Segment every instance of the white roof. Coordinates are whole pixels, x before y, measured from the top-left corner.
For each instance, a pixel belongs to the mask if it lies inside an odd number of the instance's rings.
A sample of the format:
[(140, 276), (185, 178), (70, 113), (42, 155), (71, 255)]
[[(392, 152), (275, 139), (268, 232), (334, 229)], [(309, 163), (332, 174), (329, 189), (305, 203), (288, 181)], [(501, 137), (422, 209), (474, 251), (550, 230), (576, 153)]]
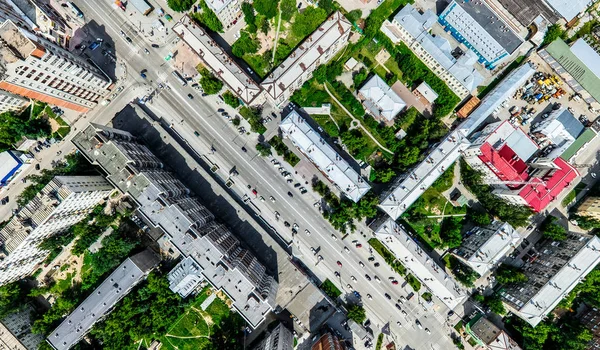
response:
[(436, 179), (458, 159), (462, 151), (466, 149), (470, 146), (470, 142), (458, 131), (453, 131), (431, 152), (427, 158), (414, 168), (412, 172), (398, 184), (387, 197), (383, 200), (379, 206), (384, 211), (395, 220), (411, 206), (421, 195), (426, 190), (431, 186)]
[(580, 60), (600, 79), (600, 66), (598, 63), (600, 60), (600, 56), (585, 40), (580, 38), (571, 46), (571, 52)]
[(426, 82), (422, 82), (416, 89), (429, 103), (433, 103), (438, 97), (438, 95)]
[(21, 162), (18, 161), (17, 158), (12, 155), (8, 150), (4, 152), (0, 153), (0, 180), (10, 177), (9, 175), (13, 174), (17, 168), (21, 167)]
[[(465, 257), (465, 262), (474, 270), (482, 276), (484, 276), (490, 269), (494, 267), (513, 249), (519, 244), (521, 238), (518, 232), (508, 223), (503, 223), (475, 253), (469, 257)], [(475, 234), (482, 229), (476, 228), (471, 231), (471, 235)]]
[(206, 3), (208, 6), (210, 8), (217, 14), (221, 12), (232, 0), (206, 0)]
[(225, 84), (247, 104), (249, 104), (261, 93), (261, 88), (245, 73), (243, 69), (236, 64), (221, 48), (218, 44), (213, 41), (208, 34), (187, 15), (186, 15), (173, 27), (173, 31), (178, 34), (189, 47), (204, 61), (217, 77), (221, 79)]
[(346, 61), (345, 65), (347, 68), (351, 70), (352, 69), (358, 64), (358, 61), (353, 57), (350, 58), (350, 59)]
[(330, 59), (329, 52), (329, 48), (342, 38), (345, 34), (351, 30), (352, 24), (346, 19), (344, 15), (337, 11), (331, 15), (328, 19), (293, 51), (261, 84), (274, 101), (290, 86), (294, 84), (302, 75), (308, 69), (315, 68)]
[(388, 121), (392, 121), (398, 113), (406, 107), (406, 103), (377, 75), (375, 75), (365, 83), (359, 91), (363, 98), (372, 103), (365, 103), (366, 106), (373, 115), (377, 117), (382, 116)]
[(517, 315), (534, 327), (542, 321), (546, 315), (554, 309), (563, 298), (571, 292), (576, 285), (582, 281), (585, 277), (600, 261), (600, 240), (597, 236), (593, 236), (582, 249), (573, 256), (570, 261), (561, 268), (538, 292), (535, 296), (524, 305), (521, 309), (516, 312)]
[(539, 150), (539, 146), (519, 127), (514, 125), (507, 121), (501, 121), (494, 123), (488, 124), (480, 133), (476, 133), (477, 137), (471, 140), (473, 146), (479, 147), (484, 143), (489, 143), (494, 149), (498, 150), (504, 145), (506, 145), (512, 149), (523, 161), (527, 161), (533, 154)]
[(417, 244), (415, 240), (408, 235), (403, 228), (391, 219), (387, 219), (375, 232), (377, 237), (408, 270), (438, 298), (451, 309), (453, 309), (467, 299), (468, 294), (453, 278), (445, 272), (444, 268), (440, 266)]
[(589, 0), (546, 0), (557, 12), (569, 22), (580, 13), (587, 9), (593, 2)]
[(349, 163), (342, 158), (296, 111), (292, 111), (280, 124), (280, 128), (285, 136), (291, 140), (319, 169), (322, 173), (330, 179), (347, 197), (356, 202), (371, 189), (370, 185), (351, 167)]

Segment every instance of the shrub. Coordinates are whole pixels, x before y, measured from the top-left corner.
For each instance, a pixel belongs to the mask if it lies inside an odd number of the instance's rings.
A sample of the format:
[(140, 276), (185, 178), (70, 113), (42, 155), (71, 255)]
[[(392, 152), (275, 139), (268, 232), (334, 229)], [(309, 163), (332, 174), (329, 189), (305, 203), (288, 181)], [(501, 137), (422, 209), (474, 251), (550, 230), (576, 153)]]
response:
[(227, 90), (224, 94), (223, 92), (223, 98), (225, 103), (234, 108), (236, 108), (240, 106), (240, 103), (238, 97), (234, 95), (231, 91)]
[(262, 134), (266, 131), (266, 127), (263, 125), (259, 110), (255, 108), (252, 108), (244, 106), (239, 111), (242, 116), (247, 120), (251, 127), (251, 131)]

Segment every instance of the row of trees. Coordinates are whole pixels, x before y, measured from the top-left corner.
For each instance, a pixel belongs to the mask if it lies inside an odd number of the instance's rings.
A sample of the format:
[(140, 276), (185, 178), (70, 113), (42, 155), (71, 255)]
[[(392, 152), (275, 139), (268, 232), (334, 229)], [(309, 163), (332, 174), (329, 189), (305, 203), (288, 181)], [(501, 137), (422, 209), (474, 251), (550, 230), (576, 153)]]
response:
[(206, 4), (205, 0), (200, 0), (200, 6), (202, 10), (201, 12), (195, 12), (191, 14), (192, 18), (201, 25), (206, 28), (212, 31), (222, 33), (223, 31), (223, 25), (212, 9)]
[(285, 161), (289, 163), (290, 165), (295, 166), (301, 159), (294, 153), (284, 144), (282, 138), (276, 135), (269, 140), (269, 145), (273, 147), (277, 154), (278, 155), (283, 157)]

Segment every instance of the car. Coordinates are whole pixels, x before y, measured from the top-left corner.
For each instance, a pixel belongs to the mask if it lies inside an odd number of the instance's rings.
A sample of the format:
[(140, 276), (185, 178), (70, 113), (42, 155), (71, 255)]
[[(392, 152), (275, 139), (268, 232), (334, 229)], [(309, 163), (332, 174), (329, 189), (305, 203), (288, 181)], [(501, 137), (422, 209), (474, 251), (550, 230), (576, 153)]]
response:
[(348, 284), (347, 283), (347, 287), (348, 289), (352, 289), (352, 285)]
[(306, 229), (303, 231), (307, 234), (306, 235), (310, 236), (311, 234), (311, 232), (307, 229)]
[(155, 44), (150, 45), (154, 48), (159, 48), (159, 45)]
[(194, 131), (194, 135), (198, 137), (200, 137), (200, 135), (198, 131)]
[[(288, 193), (287, 193), (289, 197), (293, 198), (293, 194), (292, 193), (288, 191)], [(289, 180), (291, 180), (290, 178)]]
[(415, 322), (419, 329), (423, 329), (422, 326), (422, 325), (418, 319), (416, 319)]
[(302, 3), (299, 3), (297, 7), (299, 10), (302, 6)]
[(359, 243), (358, 245), (357, 243), (355, 247), (357, 248), (361, 248), (362, 246), (363, 245)]
[(407, 312), (405, 310), (401, 310), (402, 314), (405, 316), (407, 316)]
[(35, 170), (40, 170), (40, 164), (36, 164), (35, 166)]
[(277, 117), (276, 113), (272, 112), (271, 115), (275, 120)]
[(402, 297), (401, 295), (400, 300), (405, 301), (406, 301), (406, 299), (403, 295)]
[(280, 213), (276, 211), (275, 214), (275, 218), (278, 220), (280, 216)]
[(353, 291), (353, 293), (355, 297), (360, 299), (361, 297), (361, 296), (357, 291)]
[(403, 311), (401, 308), (401, 306), (397, 303), (396, 302), (395, 306), (397, 309)]
[(294, 223), (293, 226), (293, 228), (297, 230), (299, 227), (297, 223)]
[[(293, 179), (287, 179), (286, 182), (288, 183), (292, 183), (293, 181)], [(289, 191), (288, 194), (290, 197), (294, 197), (293, 196), (292, 194), (291, 196)]]
[(216, 111), (220, 112), (224, 112), (226, 111), (222, 108), (220, 108)]
[(549, 113), (544, 113), (546, 114), (543, 114), (541, 118), (543, 119), (547, 119), (549, 117)]
[(402, 327), (402, 325), (400, 321), (397, 321), (396, 324), (398, 327)]
[(371, 324), (371, 323), (370, 319), (368, 319), (364, 322), (364, 326), (367, 327)]
[(202, 93), (201, 96), (204, 97), (208, 96), (208, 94), (206, 93)]
[(346, 253), (350, 253), (350, 251), (348, 247), (344, 246), (344, 250)]
[(340, 274), (337, 270), (336, 272), (335, 270), (334, 275), (339, 278), (340, 276)]
[(228, 116), (228, 113), (226, 112), (222, 112), (221, 115), (224, 116)]
[(284, 224), (285, 227), (290, 227), (291, 226), (289, 222), (285, 221)]
[(401, 298), (400, 298), (396, 301), (400, 304), (403, 304), (403, 302)]
[(359, 265), (364, 268), (365, 266), (363, 262), (361, 261), (359, 261)]
[(367, 274), (365, 274), (365, 278), (369, 281), (371, 281), (371, 277)]
[(146, 54), (150, 54), (150, 51), (146, 48), (144, 48), (145, 55)]
[(323, 256), (321, 255), (319, 255), (318, 258), (319, 262), (320, 261), (324, 260)]
[(125, 38), (128, 43), (132, 43), (132, 39), (130, 37), (126, 36)]
[(337, 265), (340, 267), (342, 267), (343, 266), (341, 262), (339, 261), (337, 261)]
[(372, 256), (371, 255), (368, 259), (368, 261), (372, 262), (373, 261), (376, 259)]
[(276, 199), (272, 196), (270, 196), (270, 200), (274, 203), (276, 202)]
[(305, 188), (301, 188), (300, 191), (301, 194), (303, 194), (307, 193), (307, 190)]
[(448, 317), (450, 317), (454, 315), (454, 311), (452, 310), (451, 310), (447, 313)]
[(256, 197), (257, 193), (257, 190), (256, 189), (252, 189), (252, 195), (253, 193)]
[(337, 236), (335, 234), (331, 234), (332, 239), (335, 241), (337, 241)]
[(379, 262), (375, 262), (374, 265), (374, 267), (379, 267), (380, 265), (380, 263)]
[(369, 294), (366, 295), (369, 300), (372, 300), (372, 296)]
[(374, 275), (375, 282), (376, 280), (378, 283), (382, 283), (381, 282), (380, 278), (376, 275)]
[(394, 285), (398, 285), (398, 281), (397, 280), (393, 280), (391, 283)]
[(260, 196), (259, 198), (261, 202), (264, 202), (265, 200), (263, 196)]
[(293, 187), (297, 188), (301, 186), (301, 184), (299, 183), (297, 183), (293, 185), (295, 186)]
[(188, 99), (193, 99), (194, 98), (192, 94), (187, 94)]
[(425, 328), (425, 331), (428, 333), (426, 334), (431, 334), (430, 330), (427, 328)]
[(561, 107), (562, 106), (561, 103), (555, 103), (552, 108), (554, 110), (559, 110)]
[(147, 77), (147, 75), (146, 74), (142, 72), (141, 74), (140, 72), (140, 76), (144, 79), (148, 78)]
[(385, 293), (384, 296), (389, 300), (391, 300), (391, 296), (387, 293)]
[(241, 149), (243, 152), (247, 152), (247, 149), (245, 147), (241, 147)]

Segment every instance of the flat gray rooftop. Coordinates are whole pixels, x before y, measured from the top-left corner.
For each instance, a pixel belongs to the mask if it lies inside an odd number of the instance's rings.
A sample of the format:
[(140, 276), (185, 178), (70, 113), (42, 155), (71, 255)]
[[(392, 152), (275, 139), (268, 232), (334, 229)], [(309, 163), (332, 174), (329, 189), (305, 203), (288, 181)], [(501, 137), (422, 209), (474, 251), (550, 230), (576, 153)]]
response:
[(557, 22), (559, 18), (551, 8), (542, 0), (529, 0), (525, 1), (521, 0), (498, 0), (502, 6), (524, 26), (526, 27), (533, 22), (538, 15), (541, 15), (551, 23)]

